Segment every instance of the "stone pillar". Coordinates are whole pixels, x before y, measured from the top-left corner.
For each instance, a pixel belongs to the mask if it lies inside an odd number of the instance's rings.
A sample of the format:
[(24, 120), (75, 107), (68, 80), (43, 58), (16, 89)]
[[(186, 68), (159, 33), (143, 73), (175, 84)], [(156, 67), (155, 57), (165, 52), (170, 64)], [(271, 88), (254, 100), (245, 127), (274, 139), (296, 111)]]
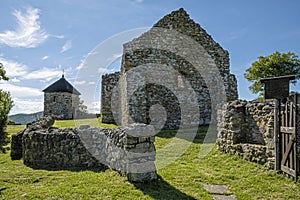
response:
[(124, 145), (124, 147), (127, 153), (126, 163), (126, 173), (129, 181), (134, 182), (143, 182), (152, 180), (157, 179), (156, 170), (155, 164), (154, 164), (156, 153), (155, 147), (153, 143), (155, 140), (155, 131), (153, 126), (144, 124), (131, 124), (125, 128), (126, 138)]

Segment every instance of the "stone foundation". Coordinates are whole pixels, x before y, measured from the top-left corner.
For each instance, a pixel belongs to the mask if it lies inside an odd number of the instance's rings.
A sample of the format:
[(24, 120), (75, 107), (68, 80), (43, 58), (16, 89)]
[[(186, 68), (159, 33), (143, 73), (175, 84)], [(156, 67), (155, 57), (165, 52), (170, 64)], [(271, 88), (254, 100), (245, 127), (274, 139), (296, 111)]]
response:
[[(155, 132), (153, 126), (142, 124), (132, 124), (123, 128), (112, 129), (90, 128), (86, 126), (78, 129), (61, 129), (50, 127), (50, 128), (34, 126), (29, 127), (22, 132), (22, 146), (18, 145), (12, 146), (12, 159), (18, 159), (23, 158), (25, 164), (33, 168), (58, 169), (67, 169), (78, 168), (83, 169), (88, 168), (101, 167), (105, 166), (117, 171), (121, 174), (127, 176), (129, 181), (138, 182), (150, 181), (157, 178), (155, 164), (154, 164), (156, 153), (154, 144), (155, 138)], [(21, 133), (17, 137), (13, 137), (12, 143), (18, 143)]]

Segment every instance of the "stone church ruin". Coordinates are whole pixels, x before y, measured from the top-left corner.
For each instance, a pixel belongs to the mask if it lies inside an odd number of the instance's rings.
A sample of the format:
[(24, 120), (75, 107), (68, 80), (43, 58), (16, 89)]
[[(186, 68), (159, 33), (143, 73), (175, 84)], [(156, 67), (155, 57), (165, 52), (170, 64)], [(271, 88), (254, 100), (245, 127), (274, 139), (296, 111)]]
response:
[[(142, 182), (157, 179), (155, 163), (156, 151), (154, 145), (156, 130), (165, 129), (177, 129), (182, 126), (188, 128), (215, 123), (217, 98), (224, 97), (224, 102), (238, 99), (236, 77), (230, 73), (229, 55), (199, 24), (195, 23), (183, 9), (179, 9), (162, 18), (146, 33), (124, 45), (121, 70), (117, 73), (102, 75), (101, 110), (103, 123), (117, 123), (121, 128), (111, 130), (85, 127), (74, 129), (59, 129), (51, 127), (54, 119), (50, 117), (45, 121), (34, 123), (21, 132), (12, 137), (12, 159), (18, 159), (23, 158), (26, 165), (36, 168), (53, 168), (92, 167), (104, 165), (126, 175), (130, 181)], [(45, 89), (45, 105), (44, 115), (62, 115), (64, 119), (73, 119), (78, 109), (80, 93), (63, 77)]]
[[(104, 123), (115, 123), (119, 125), (126, 125), (134, 122), (157, 125), (154, 121), (165, 121), (165, 123), (159, 125), (164, 129), (178, 129), (181, 125), (187, 127), (210, 124), (213, 111), (211, 106), (213, 98), (218, 97), (209, 90), (213, 87), (217, 87), (219, 80), (223, 83), (224, 91), (225, 101), (235, 100), (238, 98), (237, 87), (237, 82), (235, 76), (230, 73), (229, 54), (216, 42), (212, 38), (207, 32), (191, 19), (184, 9), (182, 8), (167, 15), (157, 22), (150, 30), (139, 37), (128, 43), (124, 44), (121, 71), (111, 74), (102, 75), (102, 92), (101, 107), (102, 119)], [(203, 51), (198, 54), (192, 56), (196, 59), (187, 60), (183, 55), (188, 54), (189, 58), (195, 52), (199, 50), (185, 44), (180, 43), (180, 38), (188, 37), (199, 46), (203, 47)], [(158, 33), (169, 31), (179, 35), (175, 37), (164, 38)], [(217, 67), (217, 75), (212, 75), (210, 67), (211, 63)], [(199, 60), (195, 67), (193, 60)], [(184, 45), (188, 48), (184, 50)], [(201, 70), (196, 70), (198, 66)], [(155, 112), (155, 116), (150, 116)], [(216, 79), (216, 76), (221, 79)], [(152, 44), (147, 46), (148, 43)]]
[(44, 94), (44, 116), (50, 115), (54, 115), (61, 116), (62, 119), (74, 119), (79, 109), (79, 95), (81, 95), (81, 93), (75, 88), (65, 79), (64, 75), (62, 75), (62, 77), (58, 80), (43, 90)]

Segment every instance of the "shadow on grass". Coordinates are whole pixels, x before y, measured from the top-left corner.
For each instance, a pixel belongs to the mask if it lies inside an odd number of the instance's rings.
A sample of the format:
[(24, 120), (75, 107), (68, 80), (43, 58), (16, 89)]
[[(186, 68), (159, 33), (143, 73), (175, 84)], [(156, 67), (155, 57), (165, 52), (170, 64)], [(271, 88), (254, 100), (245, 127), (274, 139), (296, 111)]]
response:
[(110, 168), (106, 167), (108, 166), (103, 165), (95, 167), (58, 167), (60, 168), (56, 167), (42, 166), (41, 165), (37, 166), (32, 166), (28, 164), (25, 164), (26, 166), (35, 170), (39, 170), (54, 171), (60, 171), (62, 170), (74, 172), (86, 171), (99, 172), (103, 172)]
[[(197, 133), (193, 141), (193, 143), (203, 143), (205, 137), (208, 130), (209, 126), (200, 126), (197, 128), (184, 129), (184, 132), (187, 134), (194, 134), (196, 131)], [(158, 137), (164, 138), (168, 138), (179, 137), (175, 134), (177, 134), (178, 130), (161, 130), (160, 132), (155, 135)]]
[(188, 195), (175, 188), (168, 183), (161, 178), (163, 177), (158, 176), (158, 180), (156, 181), (145, 183), (134, 183), (135, 187), (140, 190), (146, 195), (148, 195), (155, 199), (181, 199), (195, 199), (195, 198)]
[(0, 130), (0, 153), (6, 153), (7, 148), (6, 150), (5, 146), (8, 145), (9, 141), (8, 137), (8, 133), (6, 131)]

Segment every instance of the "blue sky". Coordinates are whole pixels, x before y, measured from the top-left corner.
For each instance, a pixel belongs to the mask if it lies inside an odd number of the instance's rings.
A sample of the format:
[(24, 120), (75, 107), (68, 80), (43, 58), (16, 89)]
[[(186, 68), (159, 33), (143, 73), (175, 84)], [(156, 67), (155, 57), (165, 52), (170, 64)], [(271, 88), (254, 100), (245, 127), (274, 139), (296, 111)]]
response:
[[(0, 8), (0, 60), (4, 66), (11, 81), (5, 82), (0, 82), (0, 88), (10, 91), (15, 105), (10, 114), (43, 111), (43, 95), (42, 90), (61, 76), (63, 69), (68, 80), (80, 89), (80, 85), (90, 85), (94, 92), (98, 90), (99, 86), (96, 79), (80, 81), (76, 78), (84, 61), (96, 47), (111, 39), (121, 35), (125, 32), (132, 36), (121, 39), (115, 44), (117, 49), (109, 61), (100, 63), (96, 76), (106, 72), (102, 68), (109, 68), (117, 71), (120, 66), (118, 60), (122, 48), (122, 42), (129, 40), (149, 28), (161, 18), (172, 11), (182, 7), (189, 13), (191, 18), (198, 23), (225, 49), (229, 51), (231, 62), (231, 72), (237, 76), (238, 81), (239, 99), (253, 99), (257, 95), (252, 95), (248, 89), (249, 83), (242, 77), (247, 67), (261, 55), (265, 56), (277, 51), (284, 52), (291, 51), (300, 56), (300, 1), (296, 0), (259, 0), (244, 1), (238, 0), (184, 0), (111, 0), (107, 1), (101, 0), (55, 0), (51, 1), (27, 0), (2, 0)], [(93, 101), (86, 100), (83, 93), (82, 97), (88, 105), (90, 110), (99, 111), (99, 94), (95, 93)], [(292, 90), (300, 91), (300, 85), (292, 86)]]

